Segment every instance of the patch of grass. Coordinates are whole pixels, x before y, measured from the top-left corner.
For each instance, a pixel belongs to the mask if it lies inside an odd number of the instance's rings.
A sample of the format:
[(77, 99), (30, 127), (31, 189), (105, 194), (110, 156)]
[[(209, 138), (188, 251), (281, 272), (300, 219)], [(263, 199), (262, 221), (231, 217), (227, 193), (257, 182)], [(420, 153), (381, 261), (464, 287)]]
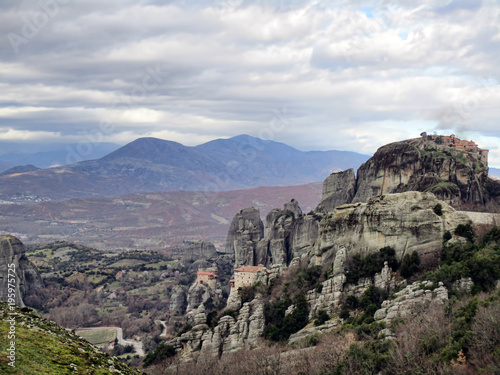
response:
[[(133, 375), (139, 375), (138, 371), (123, 364), (116, 358), (103, 353), (93, 347), (85, 340), (50, 321), (37, 317), (26, 309), (16, 309), (15, 314), (15, 351), (16, 357), (15, 368), (8, 365), (9, 360), (3, 347), (0, 356), (0, 374), (25, 374), (36, 375), (41, 374), (45, 375), (79, 373), (102, 375), (113, 373), (111, 367), (118, 369), (122, 374)], [(8, 332), (10, 326), (6, 319), (10, 318), (7, 305), (3, 301), (0, 305), (0, 333)]]
[(78, 331), (77, 334), (91, 343), (95, 345), (103, 344), (108, 343), (115, 340), (116, 336), (116, 329), (102, 328), (104, 329), (86, 330)]

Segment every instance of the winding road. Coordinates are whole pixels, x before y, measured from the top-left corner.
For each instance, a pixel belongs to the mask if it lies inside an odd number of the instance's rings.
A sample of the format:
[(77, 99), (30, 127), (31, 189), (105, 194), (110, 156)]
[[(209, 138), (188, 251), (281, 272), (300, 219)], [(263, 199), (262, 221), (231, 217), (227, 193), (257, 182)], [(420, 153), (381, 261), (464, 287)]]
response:
[(74, 330), (78, 334), (79, 331), (94, 330), (100, 330), (107, 329), (116, 331), (116, 337), (120, 345), (124, 346), (131, 345), (134, 347), (135, 351), (139, 356), (143, 357), (145, 354), (143, 347), (142, 341), (130, 340), (125, 340), (123, 337), (123, 332), (122, 328), (118, 327), (85, 327)]

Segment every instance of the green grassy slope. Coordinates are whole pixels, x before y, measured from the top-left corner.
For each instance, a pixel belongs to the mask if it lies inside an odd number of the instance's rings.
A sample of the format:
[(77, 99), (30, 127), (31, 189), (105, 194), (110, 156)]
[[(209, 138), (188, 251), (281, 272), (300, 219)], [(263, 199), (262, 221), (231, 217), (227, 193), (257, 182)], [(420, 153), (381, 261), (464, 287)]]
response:
[[(6, 303), (0, 301), (0, 374), (28, 374), (32, 375), (43, 374), (51, 375), (58, 374), (93, 374), (97, 375), (106, 374), (140, 375), (140, 372), (123, 364), (116, 358), (101, 352), (82, 338), (50, 321), (38, 317), (31, 313), (29, 309), (15, 309), (14, 315), (9, 315), (10, 311)], [(11, 340), (15, 342), (15, 368), (9, 365), (10, 360), (8, 352)], [(15, 316), (15, 339), (9, 339), (8, 335), (10, 331), (11, 325), (7, 320)]]

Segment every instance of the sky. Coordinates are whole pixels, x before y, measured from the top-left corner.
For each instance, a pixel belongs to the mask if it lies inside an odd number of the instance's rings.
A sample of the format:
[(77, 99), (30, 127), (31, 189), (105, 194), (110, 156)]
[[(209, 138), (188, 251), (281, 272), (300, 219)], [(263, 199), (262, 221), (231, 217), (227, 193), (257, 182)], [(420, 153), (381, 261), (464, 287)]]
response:
[(423, 131), (475, 140), (482, 147), (490, 149), (490, 166), (500, 168), (500, 2), (496, 0), (302, 1), (298, 0), (258, 1), (230, 0), (180, 1), (138, 0), (0, 0), (0, 142), (60, 143), (91, 142), (110, 142), (125, 144), (139, 137), (152, 136), (194, 146), (213, 139), (245, 134), (286, 143), (301, 150), (343, 150), (371, 154), (386, 143), (416, 137)]

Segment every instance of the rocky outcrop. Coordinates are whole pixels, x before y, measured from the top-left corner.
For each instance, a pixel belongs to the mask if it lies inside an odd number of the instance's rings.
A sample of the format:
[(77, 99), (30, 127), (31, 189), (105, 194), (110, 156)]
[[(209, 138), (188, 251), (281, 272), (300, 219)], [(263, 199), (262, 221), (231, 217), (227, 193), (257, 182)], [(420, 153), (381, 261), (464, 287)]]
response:
[[(398, 260), (402, 259), (404, 255), (417, 251), (421, 257), (438, 253), (442, 246), (442, 239), (445, 231), (453, 231), (458, 225), (470, 222), (467, 216), (454, 210), (451, 206), (437, 199), (432, 193), (411, 192), (385, 195), (371, 199), (366, 203), (358, 203), (339, 206), (324, 217), (320, 224), (316, 252), (317, 258), (323, 262), (331, 258), (331, 254), (336, 252), (340, 247), (345, 247), (349, 255), (358, 252), (364, 254), (377, 252), (381, 248), (389, 246), (395, 249)], [(442, 215), (435, 214), (434, 209), (438, 203), (442, 205)]]
[(356, 191), (356, 180), (353, 168), (348, 170), (333, 173), (324, 180), (323, 185), (322, 201), (315, 211), (327, 212), (340, 205), (352, 202)]
[(23, 299), (29, 292), (39, 289), (43, 287), (43, 282), (39, 273), (35, 266), (30, 262), (26, 256), (25, 248), (22, 242), (14, 236), (6, 235), (0, 235), (0, 300), (7, 301), (9, 293), (9, 284), (14, 285), (15, 293), (15, 300), (17, 305), (21, 307), (25, 307)]
[(189, 246), (184, 250), (183, 257), (182, 259), (184, 263), (189, 262), (193, 262), (199, 260), (214, 260), (217, 256), (217, 252), (215, 246), (211, 242), (205, 241), (195, 241)]
[(169, 308), (174, 314), (179, 315), (184, 314), (187, 306), (187, 294), (186, 287), (181, 285), (176, 285), (173, 289), (170, 298), (170, 303)]
[(292, 259), (299, 259), (310, 251), (314, 245), (318, 235), (319, 219), (323, 216), (315, 213), (304, 215), (296, 200), (292, 199), (289, 203), (285, 204), (283, 209), (273, 209), (266, 217), (266, 236), (257, 244), (257, 254), (256, 258), (257, 264), (261, 264), (265, 265), (269, 268), (273, 265), (280, 265), (287, 266), (291, 263)]
[(222, 298), (222, 291), (219, 289), (215, 289), (211, 288), (208, 284), (202, 283), (198, 283), (196, 280), (190, 287), (187, 293), (187, 308), (186, 308), (189, 320), (193, 317), (193, 312), (201, 305), (207, 304), (213, 308), (214, 307), (219, 305)]
[(369, 198), (386, 194), (413, 191), (432, 192), (440, 199), (452, 204), (473, 203), (484, 204), (487, 198), (486, 186), (488, 170), (487, 163), (479, 153), (473, 150), (461, 150), (446, 144), (440, 144), (431, 139), (423, 137), (389, 144), (379, 148), (372, 158), (371, 158), (359, 168), (357, 174), (356, 193), (352, 202), (366, 202)]
[(381, 309), (377, 310), (373, 318), (378, 321), (385, 321), (388, 326), (393, 319), (417, 315), (425, 311), (431, 303), (437, 303), (442, 305), (448, 301), (448, 289), (440, 282), (438, 288), (431, 290), (433, 283), (429, 281), (424, 282), (417, 282), (410, 285), (395, 294), (395, 299), (391, 300), (387, 300), (382, 303)]
[(299, 331), (291, 335), (288, 340), (288, 344), (296, 344), (302, 342), (306, 340), (314, 334), (328, 332), (340, 327), (342, 323), (340, 319), (333, 319), (335, 320), (330, 320), (321, 325), (302, 329)]
[(272, 264), (281, 264), (288, 265), (291, 260), (292, 254), (292, 236), (297, 220), (302, 217), (302, 211), (299, 206), (297, 201), (293, 200), (285, 205), (283, 209), (276, 208), (269, 212), (266, 218), (266, 235), (264, 240), (259, 243), (258, 248), (258, 255), (257, 259), (260, 263), (265, 265)]
[(332, 277), (323, 282), (321, 291), (311, 290), (307, 293), (306, 298), (310, 307), (309, 319), (313, 319), (320, 309), (325, 310), (331, 315), (336, 313), (341, 303), (347, 296), (352, 295), (361, 298), (364, 292), (372, 285), (387, 292), (393, 291), (397, 284), (394, 275), (386, 261), (380, 273), (375, 274), (373, 278), (365, 278), (361, 279), (355, 284), (346, 284), (347, 279), (345, 273), (347, 269), (347, 253), (345, 248), (341, 248), (336, 254), (333, 269)]
[(258, 242), (263, 238), (264, 232), (264, 225), (260, 217), (260, 210), (252, 206), (252, 208), (243, 209), (236, 214), (232, 221), (228, 232), (226, 244), (225, 253), (234, 254), (235, 261), (234, 266), (238, 267), (242, 265), (252, 265), (256, 264), (256, 251)]
[(306, 298), (310, 306), (310, 311), (309, 318), (312, 319), (321, 308), (327, 311), (331, 314), (335, 309), (340, 301), (346, 280), (345, 272), (347, 267), (347, 252), (344, 246), (337, 251), (333, 265), (333, 270), (332, 277), (323, 282), (321, 292), (314, 290), (309, 291)]
[(169, 344), (174, 346), (178, 352), (182, 352), (187, 356), (192, 356), (197, 354), (207, 356), (220, 356), (223, 354), (233, 352), (244, 348), (249, 349), (256, 345), (259, 339), (263, 334), (265, 321), (264, 314), (264, 304), (260, 295), (250, 302), (244, 303), (239, 312), (237, 318), (229, 315), (221, 317), (218, 323), (214, 328), (210, 329), (206, 323), (206, 314), (203, 305), (198, 308), (194, 316), (194, 326), (190, 331), (170, 341)]

